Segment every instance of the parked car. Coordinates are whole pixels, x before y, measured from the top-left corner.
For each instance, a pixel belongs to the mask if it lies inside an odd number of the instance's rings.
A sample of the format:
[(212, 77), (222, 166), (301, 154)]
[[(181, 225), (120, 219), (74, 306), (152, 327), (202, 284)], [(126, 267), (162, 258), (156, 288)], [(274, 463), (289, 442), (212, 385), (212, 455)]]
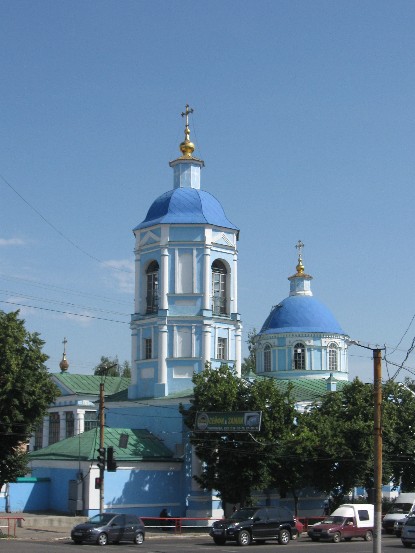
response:
[(408, 493), (401, 493), (396, 499), (388, 511), (383, 518), (382, 522), (382, 526), (385, 532), (390, 534), (394, 533), (394, 523), (399, 520), (404, 521), (406, 517), (411, 515), (413, 510), (415, 509), (415, 493), (410, 492)]
[(102, 513), (94, 516), (85, 522), (74, 527), (71, 532), (71, 538), (76, 544), (80, 544), (84, 542), (92, 542), (97, 544), (103, 546), (111, 542), (116, 543), (123, 541), (131, 541), (136, 544), (143, 544), (145, 537), (145, 527), (141, 519), (135, 515), (130, 514)]
[(374, 506), (371, 504), (344, 504), (338, 508), (329, 516), (322, 521), (309, 527), (307, 532), (312, 541), (330, 541), (337, 543), (342, 540), (349, 541), (353, 538), (362, 538), (366, 541), (372, 541), (373, 537), (374, 511)]
[(254, 541), (257, 543), (263, 543), (267, 540), (273, 539), (277, 539), (279, 544), (287, 545), (290, 540), (298, 537), (298, 532), (294, 518), (290, 511), (283, 507), (262, 507), (260, 508), (242, 508), (236, 511), (227, 519), (215, 521), (211, 527), (210, 534), (216, 545), (223, 545), (227, 541), (235, 541), (240, 545), (249, 545)]
[(406, 519), (404, 524), (402, 528), (401, 536), (401, 540), (403, 545), (408, 548), (412, 547), (413, 544), (415, 544), (415, 516), (411, 516)]

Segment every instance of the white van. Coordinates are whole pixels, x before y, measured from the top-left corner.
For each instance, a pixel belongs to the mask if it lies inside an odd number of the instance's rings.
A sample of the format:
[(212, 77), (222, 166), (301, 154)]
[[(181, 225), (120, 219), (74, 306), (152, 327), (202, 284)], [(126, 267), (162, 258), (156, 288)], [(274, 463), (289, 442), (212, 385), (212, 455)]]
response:
[(410, 493), (401, 493), (396, 499), (384, 517), (382, 523), (383, 528), (385, 532), (390, 534), (394, 533), (394, 525), (395, 521), (402, 520), (410, 514), (415, 510), (415, 491)]

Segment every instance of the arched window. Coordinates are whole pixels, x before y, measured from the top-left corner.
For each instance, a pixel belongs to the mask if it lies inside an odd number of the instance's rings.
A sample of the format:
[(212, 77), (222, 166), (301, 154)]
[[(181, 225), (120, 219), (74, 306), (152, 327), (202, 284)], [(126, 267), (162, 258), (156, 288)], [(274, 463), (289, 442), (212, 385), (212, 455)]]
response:
[(215, 260), (212, 264), (212, 308), (213, 314), (220, 315), (227, 314), (227, 299), (226, 295), (227, 291), (227, 271), (223, 262), (219, 260)]
[(271, 372), (271, 349), (269, 345), (266, 345), (264, 349), (264, 350), (263, 360), (264, 372)]
[(338, 369), (338, 349), (336, 344), (335, 343), (331, 343), (328, 347), (328, 365), (329, 371), (337, 371)]
[(158, 311), (158, 306), (159, 296), (158, 292), (159, 270), (159, 265), (156, 261), (152, 261), (149, 265), (146, 272), (147, 281), (146, 296), (146, 314), (155, 313)]
[(293, 366), (294, 370), (305, 370), (306, 366), (305, 365), (305, 348), (303, 344), (301, 343), (297, 343), (294, 345)]

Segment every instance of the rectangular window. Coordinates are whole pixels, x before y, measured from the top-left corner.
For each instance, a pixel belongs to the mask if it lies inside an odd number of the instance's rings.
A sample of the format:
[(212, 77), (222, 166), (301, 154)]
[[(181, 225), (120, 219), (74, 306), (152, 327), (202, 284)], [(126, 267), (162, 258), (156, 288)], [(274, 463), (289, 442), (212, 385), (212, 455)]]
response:
[(43, 420), (36, 429), (35, 431), (34, 450), (38, 450), (42, 448), (43, 442)]
[(152, 357), (152, 340), (151, 338), (148, 338), (144, 339), (144, 358), (147, 359), (151, 359)]
[(66, 434), (66, 438), (73, 437), (74, 435), (74, 413), (70, 411), (71, 412), (65, 412), (65, 418)]
[(226, 359), (228, 358), (227, 351), (227, 339), (225, 338), (218, 338), (217, 347), (217, 359)]
[(49, 418), (49, 441), (48, 445), (54, 444), (55, 443), (59, 441), (60, 437), (60, 418), (59, 413), (50, 413)]
[(95, 411), (86, 411), (84, 415), (84, 430), (85, 432), (89, 430), (97, 428), (98, 424), (98, 413)]

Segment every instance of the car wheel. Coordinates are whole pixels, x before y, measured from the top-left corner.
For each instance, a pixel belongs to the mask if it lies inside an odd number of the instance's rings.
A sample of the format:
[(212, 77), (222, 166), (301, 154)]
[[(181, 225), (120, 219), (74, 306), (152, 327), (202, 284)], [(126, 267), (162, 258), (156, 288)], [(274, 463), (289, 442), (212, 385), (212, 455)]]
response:
[(373, 539), (373, 535), (371, 531), (367, 531), (364, 536), (364, 540), (367, 541), (372, 541)]
[(144, 534), (142, 532), (138, 532), (135, 536), (133, 542), (138, 545), (142, 544), (144, 541)]
[(226, 539), (222, 537), (214, 537), (213, 540), (216, 545), (224, 545), (226, 541)]
[(97, 539), (97, 544), (101, 546), (104, 546), (108, 544), (108, 538), (107, 534), (103, 532), (104, 533), (100, 533)]
[(285, 529), (283, 529), (279, 531), (278, 542), (280, 545), (286, 545), (289, 543), (291, 536), (289, 530)]
[(339, 532), (335, 532), (333, 536), (333, 542), (335, 543), (339, 543), (341, 540), (341, 534)]
[(241, 530), (238, 534), (237, 539), (237, 543), (241, 546), (250, 545), (251, 541), (251, 534), (246, 530)]

